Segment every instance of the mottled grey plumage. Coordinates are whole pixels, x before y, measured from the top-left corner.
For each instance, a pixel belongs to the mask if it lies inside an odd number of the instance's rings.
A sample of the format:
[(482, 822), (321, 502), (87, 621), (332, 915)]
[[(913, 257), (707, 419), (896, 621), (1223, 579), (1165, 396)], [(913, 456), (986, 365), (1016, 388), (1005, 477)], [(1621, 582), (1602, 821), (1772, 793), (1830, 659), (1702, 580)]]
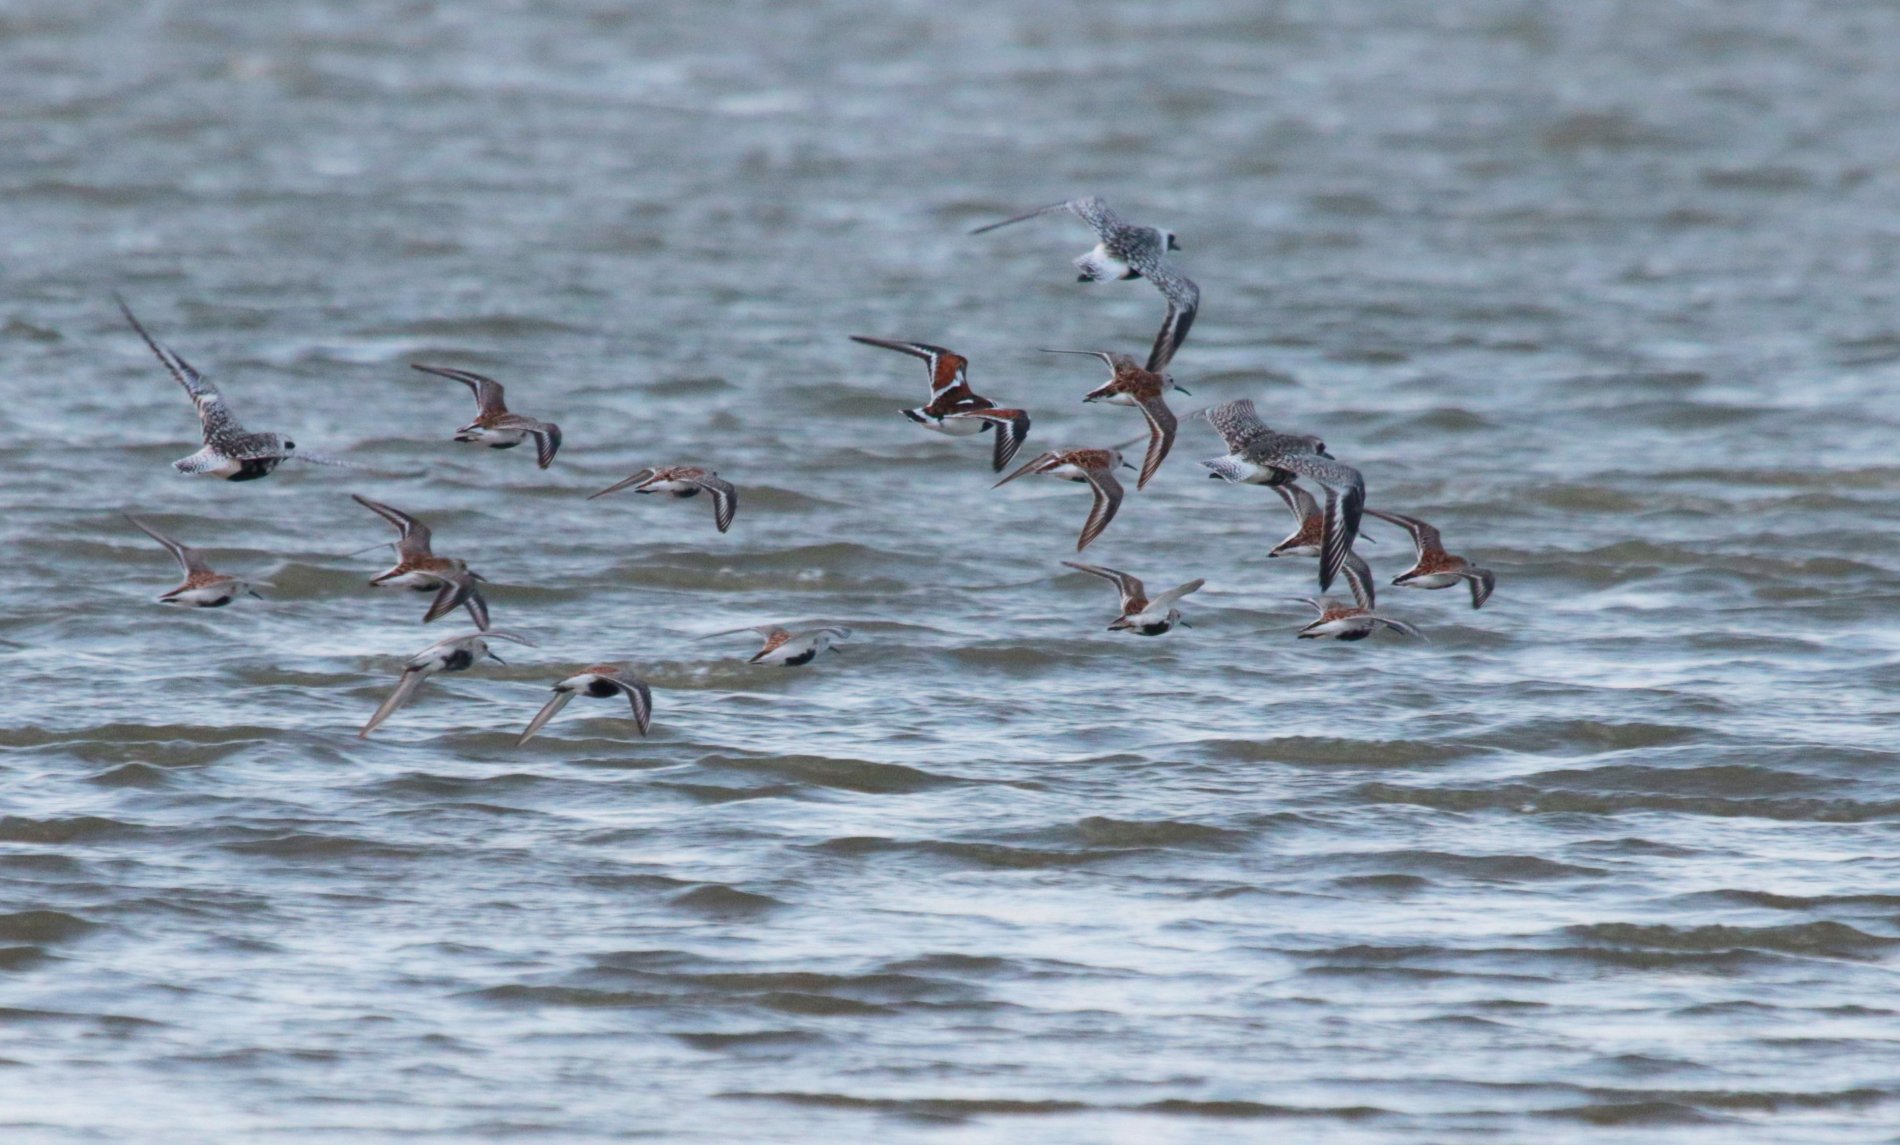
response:
[(154, 338), (133, 314), (124, 299), (115, 293), (113, 297), (125, 318), (191, 398), (200, 419), (204, 446), (198, 451), (173, 463), (175, 470), (188, 475), (210, 475), (233, 481), (253, 480), (266, 476), (286, 459), (347, 468), (360, 468), (347, 462), (318, 455), (294, 453), (296, 444), (277, 433), (255, 433), (246, 431), (232, 413), (217, 387), (175, 352)]
[(1365, 501), (1365, 486), (1359, 470), (1334, 460), (1319, 437), (1275, 432), (1260, 419), (1251, 400), (1242, 399), (1211, 407), (1203, 413), (1228, 446), (1228, 456), (1202, 462), (1215, 476), (1234, 483), (1281, 485), (1300, 475), (1309, 478), (1327, 489), (1319, 578), (1320, 591), (1326, 591), (1345, 562), (1356, 539)]
[(1120, 218), (1099, 196), (1088, 196), (1046, 206), (969, 232), (979, 234), (1050, 213), (1069, 212), (1087, 223), (1099, 238), (1097, 247), (1073, 261), (1082, 282), (1146, 277), (1167, 299), (1168, 308), (1145, 368), (1158, 372), (1166, 367), (1185, 340), (1198, 311), (1199, 287), (1166, 260), (1167, 251), (1180, 249), (1174, 233), (1154, 227), (1133, 225)]

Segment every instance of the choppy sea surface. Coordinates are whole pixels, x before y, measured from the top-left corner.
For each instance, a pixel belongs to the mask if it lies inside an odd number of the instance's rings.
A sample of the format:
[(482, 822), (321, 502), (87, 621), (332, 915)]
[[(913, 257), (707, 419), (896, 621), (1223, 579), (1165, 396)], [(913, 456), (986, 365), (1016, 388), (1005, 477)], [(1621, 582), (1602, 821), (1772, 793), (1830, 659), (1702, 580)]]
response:
[[(0, 7), (0, 539), (0, 1136), (13, 1143), (365, 1141), (1477, 1142), (1834, 1143), (1900, 1140), (1900, 773), (1896, 766), (1900, 321), (1900, 9), (1880, 2), (843, 4), (13, 2)], [(1204, 576), (1183, 629), (1151, 641), (1109, 632), (1110, 589), (1064, 568), (1089, 499), (1078, 487), (1029, 479), (992, 492), (983, 441), (928, 435), (897, 414), (925, 397), (918, 363), (847, 341), (855, 333), (941, 342), (968, 355), (978, 391), (1034, 413), (1028, 452), (1139, 436), (1135, 412), (1079, 403), (1101, 368), (1039, 347), (1143, 351), (1162, 309), (1145, 283), (1076, 284), (1086, 231), (1061, 217), (972, 238), (969, 227), (1083, 192), (1178, 232), (1204, 308), (1173, 372), (1197, 405), (1241, 397), (1365, 471), (1373, 504), (1423, 516), (1500, 577), (1493, 601), (1388, 588), (1380, 602), (1430, 641), (1299, 642), (1312, 564), (1264, 557), (1289, 525), (1271, 493), (1205, 479), (1217, 440), (1200, 424), (1086, 556), (1164, 585)], [(431, 684), (368, 743), (354, 736), (409, 654), (466, 623), (420, 624), (421, 598), (366, 588), (390, 531), (351, 492), (412, 510), (487, 577), (496, 624), (539, 643)], [(112, 290), (223, 389), (243, 420), (385, 472), (292, 468), (249, 485), (180, 478), (167, 464), (198, 446), (191, 407), (117, 315)], [(473, 404), (415, 360), (485, 371), (567, 435), (555, 466), (449, 441)], [(613, 704), (579, 701), (525, 749), (513, 741), (556, 677), (603, 659), (633, 665), (656, 689), (649, 739)], [(175, 571), (126, 510), (276, 587), (220, 611), (160, 608)], [(585, 495), (646, 464), (707, 463), (742, 489), (737, 525), (720, 536), (704, 501)], [(740, 625), (808, 620), (852, 626), (849, 649), (797, 671), (750, 667)], [(1384, 581), (1405, 568), (1405, 537), (1370, 520), (1365, 552)]]

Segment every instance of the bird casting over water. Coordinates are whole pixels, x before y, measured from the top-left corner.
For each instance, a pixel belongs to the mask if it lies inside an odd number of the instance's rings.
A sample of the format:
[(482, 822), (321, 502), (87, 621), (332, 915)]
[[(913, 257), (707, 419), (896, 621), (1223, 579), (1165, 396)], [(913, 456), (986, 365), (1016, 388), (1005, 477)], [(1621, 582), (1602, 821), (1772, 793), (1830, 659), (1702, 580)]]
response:
[(1042, 352), (1091, 356), (1101, 359), (1112, 371), (1111, 379), (1084, 396), (1083, 402), (1100, 402), (1138, 408), (1148, 423), (1150, 432), (1149, 445), (1139, 472), (1137, 489), (1143, 489), (1172, 448), (1178, 425), (1177, 419), (1166, 403), (1164, 393), (1170, 388), (1189, 394), (1166, 374), (1144, 368), (1130, 355), (1100, 351), (1060, 350), (1046, 349)]
[(1318, 436), (1274, 432), (1259, 418), (1251, 399), (1218, 404), (1203, 412), (1229, 449), (1227, 456), (1202, 462), (1214, 477), (1234, 483), (1278, 486), (1304, 475), (1327, 489), (1318, 586), (1323, 593), (1329, 588), (1353, 547), (1365, 502), (1365, 487), (1361, 472), (1334, 459)]
[(695, 466), (675, 466), (660, 469), (646, 468), (608, 487), (588, 496), (586, 500), (593, 500), (632, 486), (637, 494), (671, 493), (678, 498), (690, 498), (702, 491), (708, 492), (712, 498), (716, 528), (722, 534), (730, 528), (736, 512), (738, 498), (736, 487), (719, 477), (716, 472)]
[(478, 442), (494, 449), (512, 449), (530, 436), (535, 439), (538, 467), (544, 470), (549, 468), (561, 444), (562, 434), (558, 425), (510, 412), (505, 405), (503, 385), (489, 378), (466, 370), (412, 364), (412, 369), (463, 383), (472, 390), (478, 406), (478, 417), (455, 432), (454, 439), (459, 442)]
[(489, 629), (489, 611), (475, 583), (484, 579), (459, 559), (434, 556), (431, 547), (431, 530), (416, 517), (384, 504), (353, 493), (353, 500), (381, 516), (398, 529), (399, 538), (396, 544), (398, 560), (394, 566), (370, 580), (373, 587), (408, 587), (421, 592), (435, 591), (437, 595), (423, 619), (423, 623), (430, 623), (458, 607), (466, 607), (478, 629), (485, 631)]
[(1077, 542), (1076, 551), (1081, 552), (1100, 535), (1114, 518), (1123, 500), (1124, 492), (1113, 471), (1118, 467), (1134, 468), (1124, 462), (1120, 453), (1113, 449), (1078, 449), (1045, 452), (996, 483), (994, 489), (1027, 474), (1041, 474), (1077, 482), (1088, 482), (1095, 499)]
[(1492, 571), (1474, 564), (1464, 557), (1448, 553), (1444, 547), (1437, 529), (1418, 518), (1368, 507), (1366, 513), (1406, 529), (1414, 541), (1416, 552), (1414, 566), (1390, 582), (1395, 586), (1425, 589), (1444, 589), (1462, 582), (1468, 583), (1474, 611), (1482, 607), (1495, 587), (1496, 578)]
[(770, 664), (790, 667), (808, 664), (825, 650), (840, 652), (833, 643), (851, 638), (851, 629), (833, 626), (793, 632), (779, 625), (759, 625), (721, 631), (699, 638), (706, 639), (745, 632), (757, 633), (765, 639), (760, 650), (748, 660), (748, 664)]
[(1423, 638), (1423, 634), (1413, 626), (1374, 611), (1376, 596), (1370, 567), (1355, 553), (1349, 553), (1342, 570), (1355, 600), (1351, 606), (1332, 598), (1296, 598), (1313, 607), (1318, 613), (1317, 618), (1301, 629), (1297, 635), (1299, 639), (1331, 638), (1347, 642), (1363, 640), (1383, 625), (1405, 636)]
[(164, 547), (174, 556), (186, 577), (182, 583), (156, 598), (162, 603), (201, 608), (223, 607), (244, 593), (262, 600), (255, 587), (273, 587), (268, 582), (250, 580), (218, 573), (212, 569), (199, 551), (183, 545), (138, 518), (126, 513), (126, 519)]
[(532, 647), (533, 641), (514, 634), (497, 631), (488, 631), (441, 639), (415, 655), (406, 662), (396, 687), (377, 709), (359, 733), (359, 738), (365, 738), (396, 711), (410, 701), (426, 679), (435, 674), (465, 671), (484, 658), (506, 663), (487, 646), (489, 640), (505, 640)]
[(123, 297), (113, 295), (126, 319), (194, 402), (200, 420), (204, 445), (200, 450), (172, 464), (182, 474), (211, 476), (231, 481), (251, 481), (270, 475), (283, 461), (292, 460), (352, 469), (363, 468), (352, 463), (318, 454), (296, 453), (296, 443), (280, 434), (246, 431), (232, 413), (218, 389), (180, 356), (155, 339), (131, 312)]
[(1150, 226), (1136, 226), (1123, 221), (1100, 197), (1090, 196), (1042, 207), (1014, 217), (973, 229), (972, 236), (1051, 213), (1066, 212), (1076, 215), (1094, 230), (1099, 240), (1095, 248), (1074, 260), (1080, 282), (1096, 282), (1116, 279), (1147, 278), (1168, 301), (1167, 311), (1145, 367), (1158, 373), (1168, 365), (1185, 340), (1197, 314), (1200, 295), (1198, 285), (1176, 270), (1166, 258), (1167, 252), (1180, 250), (1175, 233)]
[(1149, 598), (1140, 579), (1119, 570), (1064, 560), (1064, 566), (1111, 581), (1120, 595), (1121, 616), (1108, 626), (1109, 631), (1131, 631), (1144, 636), (1157, 636), (1170, 630), (1176, 625), (1192, 629), (1175, 605), (1182, 597), (1197, 591), (1205, 585), (1205, 579), (1197, 578)]
[(553, 687), (554, 695), (533, 718), (517, 741), (518, 747), (536, 736), (550, 720), (577, 695), (606, 699), (624, 695), (630, 702), (637, 730), (644, 737), (650, 728), (652, 703), (650, 686), (622, 666), (606, 664), (592, 666), (559, 681)]
[(930, 379), (930, 400), (925, 406), (902, 410), (905, 417), (922, 426), (950, 436), (965, 436), (988, 430), (994, 432), (992, 469), (999, 472), (1014, 458), (1030, 429), (1030, 418), (1024, 410), (998, 407), (994, 402), (975, 393), (967, 382), (968, 359), (945, 348), (924, 343), (890, 340), (854, 335), (851, 340), (867, 345), (889, 349), (924, 360)]

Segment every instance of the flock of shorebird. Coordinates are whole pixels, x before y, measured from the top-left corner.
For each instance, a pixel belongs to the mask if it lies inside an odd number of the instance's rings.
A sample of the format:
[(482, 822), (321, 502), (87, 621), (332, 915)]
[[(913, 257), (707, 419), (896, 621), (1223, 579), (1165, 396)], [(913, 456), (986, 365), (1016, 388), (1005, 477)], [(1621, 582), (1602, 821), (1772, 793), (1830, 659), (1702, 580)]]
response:
[[(1316, 557), (1321, 594), (1343, 575), (1353, 599), (1300, 598), (1319, 614), (1297, 633), (1300, 638), (1364, 639), (1382, 626), (1408, 636), (1422, 636), (1414, 626), (1376, 611), (1373, 572), (1354, 548), (1363, 515), (1406, 529), (1416, 550), (1413, 566), (1390, 583), (1425, 590), (1467, 585), (1473, 610), (1482, 607), (1495, 587), (1494, 573), (1444, 549), (1438, 530), (1416, 517), (1368, 506), (1361, 471), (1335, 459), (1318, 436), (1278, 432), (1266, 426), (1248, 399), (1196, 410), (1223, 439), (1227, 454), (1201, 463), (1215, 480), (1271, 487), (1292, 514), (1296, 530), (1265, 555)], [(1166, 372), (1197, 316), (1200, 289), (1167, 260), (1180, 246), (1173, 232), (1127, 223), (1092, 195), (1045, 207), (971, 231), (978, 234), (1054, 212), (1073, 213), (1096, 232), (1097, 246), (1073, 261), (1081, 283), (1146, 278), (1165, 296), (1167, 311), (1145, 363), (1131, 355), (1106, 351), (1049, 350), (1100, 358), (1112, 376), (1081, 399), (1136, 407), (1147, 421), (1147, 447), (1139, 469), (1123, 461), (1119, 446), (1045, 451), (996, 482), (997, 488), (1028, 474), (1088, 483), (1094, 500), (1075, 546), (1078, 553), (1103, 534), (1125, 498), (1116, 470), (1135, 470), (1137, 491), (1153, 478), (1174, 444), (1180, 420), (1165, 401), (1168, 390), (1188, 393)], [(433, 594), (424, 624), (464, 609), (478, 631), (440, 640), (407, 660), (396, 686), (358, 733), (364, 738), (412, 699), (429, 675), (466, 670), (494, 654), (490, 640), (533, 645), (521, 635), (493, 630), (479, 575), (462, 560), (434, 555), (429, 527), (409, 513), (360, 495), (352, 497), (397, 529), (396, 563), (368, 583)], [(363, 470), (350, 462), (303, 451), (282, 434), (246, 432), (213, 384), (150, 333), (119, 298), (122, 314), (195, 403), (204, 447), (173, 464), (180, 473), (240, 481), (263, 479), (289, 460)], [(992, 433), (992, 470), (1000, 473), (1015, 457), (1032, 427), (1029, 413), (982, 398), (968, 384), (966, 357), (927, 343), (853, 335), (854, 341), (920, 358), (929, 372), (929, 402), (902, 414), (923, 427), (954, 437)], [(532, 438), (541, 470), (551, 466), (563, 441), (560, 426), (509, 411), (500, 382), (466, 370), (414, 364), (413, 369), (464, 384), (473, 392), (478, 416), (454, 432), (454, 440), (508, 450)], [(646, 735), (652, 716), (651, 687), (623, 665), (602, 663), (561, 679), (516, 742), (531, 740), (575, 695), (628, 699), (639, 734)], [(1120, 614), (1108, 629), (1155, 637), (1185, 623), (1177, 603), (1206, 584), (1198, 578), (1150, 597), (1141, 580), (1117, 569), (1064, 560), (1064, 566), (1110, 581), (1120, 596)], [(202, 608), (221, 607), (267, 583), (215, 572), (199, 554), (130, 514), (128, 520), (173, 553), (186, 578), (158, 598), (163, 603)], [(728, 531), (739, 507), (738, 489), (705, 467), (681, 465), (642, 470), (588, 497), (589, 501), (630, 487), (638, 494), (709, 495), (718, 532)], [(710, 634), (758, 633), (765, 643), (749, 664), (804, 665), (851, 636), (849, 628), (827, 626), (795, 631), (776, 624)], [(1323, 502), (1299, 482), (1304, 479), (1324, 493)]]

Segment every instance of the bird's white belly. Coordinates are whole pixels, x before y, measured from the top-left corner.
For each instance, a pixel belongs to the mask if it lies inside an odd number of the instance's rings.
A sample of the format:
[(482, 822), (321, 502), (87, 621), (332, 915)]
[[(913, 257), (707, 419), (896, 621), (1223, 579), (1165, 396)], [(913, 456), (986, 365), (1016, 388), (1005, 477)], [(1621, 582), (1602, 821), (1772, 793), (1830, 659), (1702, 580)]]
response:
[(403, 587), (421, 590), (436, 589), (443, 583), (441, 578), (435, 574), (422, 571), (409, 571), (398, 576), (377, 582), (377, 587)]
[(193, 607), (213, 607), (227, 602), (234, 598), (240, 590), (239, 585), (227, 583), (194, 588), (167, 597), (165, 602), (177, 605)]
[(987, 423), (977, 419), (959, 418), (942, 419), (925, 413), (922, 408), (905, 411), (916, 423), (936, 432), (951, 436), (967, 436), (981, 432)]
[(466, 442), (477, 442), (492, 447), (506, 447), (520, 444), (528, 435), (524, 430), (512, 428), (489, 428), (470, 426), (457, 433), (456, 440)]
[(1455, 573), (1432, 573), (1416, 577), (1402, 582), (1398, 587), (1410, 587), (1424, 589), (1440, 589), (1450, 587), (1459, 583), (1463, 579)]
[(1096, 281), (1116, 280), (1129, 277), (1131, 269), (1127, 262), (1109, 251), (1105, 244), (1098, 244), (1093, 250), (1074, 260), (1073, 264), (1085, 279)]
[(1347, 635), (1369, 631), (1373, 626), (1373, 621), (1363, 617), (1349, 617), (1326, 621), (1312, 626), (1306, 630), (1311, 634), (1321, 636), (1332, 636)]

